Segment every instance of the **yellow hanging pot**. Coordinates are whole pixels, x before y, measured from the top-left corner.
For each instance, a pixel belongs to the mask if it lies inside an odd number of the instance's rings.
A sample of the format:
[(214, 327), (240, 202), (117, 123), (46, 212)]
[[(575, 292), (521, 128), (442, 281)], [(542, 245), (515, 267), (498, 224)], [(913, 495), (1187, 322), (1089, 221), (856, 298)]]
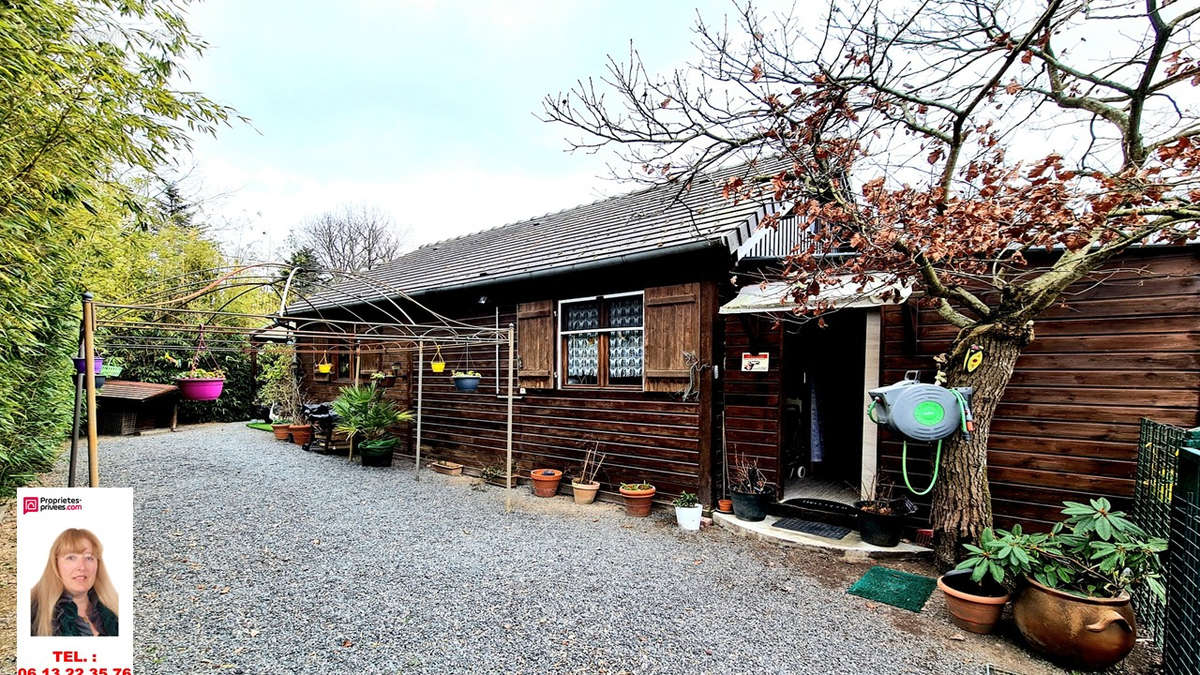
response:
[(318, 373), (323, 374), (329, 374), (332, 369), (332, 363), (319, 363), (316, 367)]
[(430, 366), (433, 373), (442, 373), (445, 369), (446, 363), (440, 352), (440, 345), (436, 349), (436, 354), (430, 362)]

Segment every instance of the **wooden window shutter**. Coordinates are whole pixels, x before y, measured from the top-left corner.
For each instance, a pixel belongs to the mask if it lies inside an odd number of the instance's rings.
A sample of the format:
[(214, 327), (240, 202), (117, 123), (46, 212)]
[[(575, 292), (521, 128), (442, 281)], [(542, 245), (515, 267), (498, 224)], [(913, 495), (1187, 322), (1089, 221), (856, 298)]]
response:
[(519, 386), (529, 388), (553, 388), (555, 330), (553, 312), (554, 302), (549, 300), (518, 304), (517, 315), (517, 336), (518, 374)]
[(644, 304), (646, 391), (676, 392), (685, 388), (689, 378), (689, 367), (684, 358), (684, 352), (700, 355), (700, 283), (689, 283), (645, 289)]

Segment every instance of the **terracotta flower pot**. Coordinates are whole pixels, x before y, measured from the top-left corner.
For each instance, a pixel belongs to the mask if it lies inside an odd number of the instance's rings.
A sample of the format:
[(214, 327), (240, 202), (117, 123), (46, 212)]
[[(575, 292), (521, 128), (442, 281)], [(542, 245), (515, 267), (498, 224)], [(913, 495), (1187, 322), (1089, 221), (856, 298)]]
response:
[(461, 476), (463, 472), (464, 465), (458, 463), (447, 461), (439, 461), (428, 465), (436, 472), (446, 475)]
[(539, 497), (554, 497), (557, 493), (558, 487), (562, 477), (562, 471), (551, 469), (535, 469), (530, 474), (533, 484), (533, 490), (535, 495)]
[(290, 425), (288, 426), (293, 442), (298, 445), (306, 445), (312, 440), (312, 429), (311, 425), (302, 424), (300, 425)]
[(634, 517), (645, 517), (649, 515), (652, 507), (652, 500), (656, 492), (655, 488), (651, 487), (647, 490), (631, 490), (621, 487), (619, 491), (624, 497), (627, 515)]
[(950, 572), (938, 579), (937, 584), (945, 595), (948, 610), (955, 625), (968, 631), (981, 634), (986, 634), (992, 631), (999, 620), (1004, 607), (1010, 596), (1002, 586), (989, 584), (979, 584), (971, 581), (971, 570), (960, 570)]
[(733, 508), (733, 503), (731, 499), (718, 499), (718, 505), (717, 510), (723, 513), (731, 513)]
[(600, 482), (582, 483), (573, 481), (572, 485), (575, 504), (591, 504), (595, 499), (600, 487)]
[(1127, 593), (1115, 598), (1094, 598), (1079, 596), (1045, 586), (1031, 579), (1027, 579), (1028, 584), (1014, 602), (1014, 619), (1022, 635), (1031, 646), (1064, 665), (1087, 670), (1099, 670), (1109, 667), (1124, 658), (1134, 646), (1137, 635), (1134, 616)]
[(289, 439), (290, 429), (290, 424), (272, 424), (271, 426), (275, 439), (286, 441)]

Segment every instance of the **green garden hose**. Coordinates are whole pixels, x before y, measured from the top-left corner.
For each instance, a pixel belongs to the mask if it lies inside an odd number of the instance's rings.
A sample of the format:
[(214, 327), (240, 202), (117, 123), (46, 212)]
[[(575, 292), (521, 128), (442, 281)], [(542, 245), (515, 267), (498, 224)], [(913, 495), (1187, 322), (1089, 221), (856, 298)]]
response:
[[(940, 464), (940, 459), (942, 448), (942, 439), (938, 439), (931, 479), (928, 485), (924, 490), (918, 491), (911, 484), (907, 468), (907, 439), (902, 442), (902, 476), (908, 490), (916, 496), (923, 496), (931, 492), (937, 480)], [(968, 405), (962, 393), (955, 389), (951, 389), (959, 404), (962, 433), (969, 439), (968, 420), (970, 415)], [(875, 403), (874, 399), (868, 409), (868, 417), (874, 421), (873, 410)]]

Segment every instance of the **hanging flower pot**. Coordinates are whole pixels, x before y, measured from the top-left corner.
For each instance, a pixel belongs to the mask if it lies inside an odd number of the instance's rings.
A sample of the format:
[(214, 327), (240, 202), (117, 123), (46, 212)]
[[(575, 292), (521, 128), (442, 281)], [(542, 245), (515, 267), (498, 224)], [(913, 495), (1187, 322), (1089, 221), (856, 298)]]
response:
[(442, 373), (445, 369), (446, 363), (441, 354), (439, 345), (435, 355), (430, 362), (431, 371), (435, 373)]
[[(85, 359), (80, 357), (73, 357), (72, 360), (78, 374), (85, 374)], [(100, 374), (102, 368), (103, 360), (102, 356), (93, 358), (94, 374)]]
[(333, 366), (331, 363), (323, 362), (316, 364), (316, 372), (320, 374), (330, 374), (332, 370)]
[(460, 391), (467, 392), (472, 392), (476, 391), (482, 376), (478, 371), (455, 371), (453, 375), (454, 386)]
[(207, 370), (195, 368), (182, 374), (175, 380), (180, 389), (181, 396), (184, 400), (201, 401), (210, 401), (218, 399), (222, 392), (225, 379), (223, 372), (219, 370)]

